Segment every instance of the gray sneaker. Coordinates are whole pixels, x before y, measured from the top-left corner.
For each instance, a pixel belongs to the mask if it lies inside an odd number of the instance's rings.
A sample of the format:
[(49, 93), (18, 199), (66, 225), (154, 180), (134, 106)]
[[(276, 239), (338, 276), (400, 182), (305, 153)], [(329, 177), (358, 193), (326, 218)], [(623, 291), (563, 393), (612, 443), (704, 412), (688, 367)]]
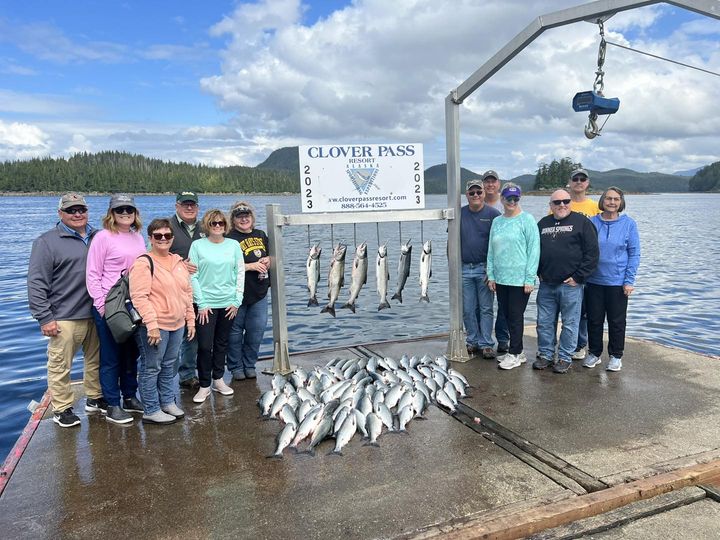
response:
[(612, 371), (616, 372), (621, 371), (622, 365), (622, 363), (621, 358), (617, 358), (611, 355), (608, 364), (606, 368), (607, 371)]
[(233, 380), (245, 380), (246, 378), (245, 374), (243, 369), (239, 369), (233, 372), (232, 371), (232, 376)]
[(553, 372), (561, 374), (566, 374), (572, 365), (572, 360), (563, 360), (559, 359), (553, 366)]
[(168, 414), (173, 416), (178, 419), (183, 418), (185, 415), (184, 411), (178, 407), (176, 403), (173, 402), (165, 405), (161, 405), (162, 411)]
[(252, 368), (248, 368), (244, 370), (245, 377), (249, 379), (253, 379), (256, 378), (256, 370)]
[(601, 359), (593, 354), (588, 352), (588, 353), (583, 362), (583, 367), (589, 368), (593, 368), (599, 364), (601, 363)]
[(106, 420), (113, 423), (120, 424), (124, 424), (129, 423), (133, 421), (133, 416), (124, 410), (119, 406), (115, 406), (109, 405), (107, 409)]
[(159, 410), (151, 414), (143, 414), (142, 422), (148, 424), (170, 424), (176, 422), (177, 418), (171, 414)]
[(548, 367), (553, 365), (553, 361), (539, 354), (538, 354), (535, 360), (532, 365), (533, 369), (539, 370), (543, 370)]

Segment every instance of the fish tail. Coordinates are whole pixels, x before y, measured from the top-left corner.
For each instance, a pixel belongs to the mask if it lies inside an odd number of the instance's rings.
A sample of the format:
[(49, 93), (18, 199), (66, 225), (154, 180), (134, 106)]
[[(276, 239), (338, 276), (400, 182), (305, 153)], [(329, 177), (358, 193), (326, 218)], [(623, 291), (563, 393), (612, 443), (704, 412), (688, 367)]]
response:
[(343, 456), (342, 452), (339, 450), (333, 450), (327, 454), (328, 456), (332, 455), (336, 455)]
[(342, 306), (341, 305), (341, 309), (346, 308), (350, 309), (353, 313), (356, 313), (355, 306), (355, 304), (347, 303)]
[(397, 291), (392, 297), (393, 300), (398, 299), (401, 304), (402, 302), (402, 291)]
[(309, 298), (307, 305), (308, 307), (313, 306), (318, 306), (318, 302), (316, 298), (316, 297), (312, 296), (314, 297)]
[(390, 302), (384, 301), (382, 302), (381, 302), (378, 308), (378, 311), (381, 311), (382, 309), (389, 308), (391, 307), (389, 303)]
[(327, 306), (322, 309), (321, 312), (322, 313), (329, 313), (334, 317), (336, 317), (336, 314), (334, 306), (327, 305)]
[(420, 300), (421, 302), (424, 301), (429, 303), (430, 302), (429, 295), (427, 294), (423, 295), (421, 295)]
[(278, 454), (274, 454), (266, 456), (266, 459), (274, 459), (276, 460), (283, 459), (283, 457), (282, 453)]
[(371, 442), (364, 443), (363, 446), (367, 446), (380, 447), (379, 443), (370, 441)]

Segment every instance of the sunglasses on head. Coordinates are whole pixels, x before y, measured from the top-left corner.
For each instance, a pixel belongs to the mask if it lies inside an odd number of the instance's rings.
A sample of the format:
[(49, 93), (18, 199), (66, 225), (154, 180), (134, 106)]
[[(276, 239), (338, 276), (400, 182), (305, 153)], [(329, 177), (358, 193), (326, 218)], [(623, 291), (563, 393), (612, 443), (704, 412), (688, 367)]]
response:
[(83, 214), (87, 213), (88, 209), (84, 207), (72, 207), (61, 211), (67, 214), (74, 215), (79, 214)]
[(234, 218), (243, 218), (245, 217), (250, 218), (252, 217), (250, 212), (245, 211), (239, 212), (236, 211), (232, 214)]
[(552, 204), (556, 206), (565, 205), (570, 205), (571, 201), (571, 199), (560, 199), (558, 200), (552, 200), (551, 203)]
[(130, 206), (122, 206), (114, 209), (113, 211), (118, 214), (122, 215), (124, 214), (128, 215), (136, 213), (136, 209)]
[(174, 235), (171, 231), (167, 233), (152, 233), (152, 236), (154, 240), (169, 240), (173, 239)]
[(483, 194), (483, 190), (471, 190), (473, 191), (468, 191), (468, 195), (472, 197), (473, 196), (479, 196)]
[(505, 200), (510, 203), (515, 203), (519, 202), (520, 198), (521, 197), (515, 196), (507, 196), (509, 197), (505, 197)]
[(212, 221), (209, 223), (211, 227), (225, 227), (226, 223), (225, 221)]
[(583, 182), (587, 180), (589, 178), (582, 176), (575, 176), (577, 177), (573, 177), (572, 180), (574, 182)]

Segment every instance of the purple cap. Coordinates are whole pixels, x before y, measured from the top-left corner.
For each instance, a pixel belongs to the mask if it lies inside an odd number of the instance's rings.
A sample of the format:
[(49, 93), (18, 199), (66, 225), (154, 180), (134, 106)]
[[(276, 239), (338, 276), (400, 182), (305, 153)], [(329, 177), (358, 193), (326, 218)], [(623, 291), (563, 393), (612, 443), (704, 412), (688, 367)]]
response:
[(521, 197), (521, 188), (518, 186), (508, 186), (502, 190), (501, 195), (504, 199), (510, 196), (514, 196)]

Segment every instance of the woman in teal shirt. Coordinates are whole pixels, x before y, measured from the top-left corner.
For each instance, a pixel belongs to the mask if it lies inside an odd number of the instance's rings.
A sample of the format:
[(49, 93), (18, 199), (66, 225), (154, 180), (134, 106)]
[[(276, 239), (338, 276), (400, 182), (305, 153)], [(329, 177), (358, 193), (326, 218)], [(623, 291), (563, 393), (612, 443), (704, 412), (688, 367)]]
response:
[(231, 395), (235, 392), (224, 381), (225, 359), (230, 331), (238, 309), (242, 302), (244, 290), (244, 258), (238, 242), (224, 237), (229, 230), (229, 223), (221, 209), (213, 209), (204, 214), (201, 224), (206, 237), (194, 241), (191, 245), (189, 253), (189, 260), (198, 267), (191, 278), (194, 300), (198, 307), (198, 323), (196, 329), (196, 334), (198, 341), (198, 355), (197, 359), (200, 388), (192, 400), (196, 403), (203, 403), (213, 390), (223, 395)]
[(524, 313), (535, 282), (540, 252), (539, 230), (533, 216), (522, 211), (520, 204), (521, 190), (516, 184), (508, 182), (502, 188), (500, 197), (505, 213), (493, 220), (490, 233), (487, 263), (488, 287), (496, 292), (499, 306), (499, 312), (505, 315), (510, 337), (510, 344), (508, 354), (498, 358), (500, 369), (512, 369), (526, 362), (523, 345)]

